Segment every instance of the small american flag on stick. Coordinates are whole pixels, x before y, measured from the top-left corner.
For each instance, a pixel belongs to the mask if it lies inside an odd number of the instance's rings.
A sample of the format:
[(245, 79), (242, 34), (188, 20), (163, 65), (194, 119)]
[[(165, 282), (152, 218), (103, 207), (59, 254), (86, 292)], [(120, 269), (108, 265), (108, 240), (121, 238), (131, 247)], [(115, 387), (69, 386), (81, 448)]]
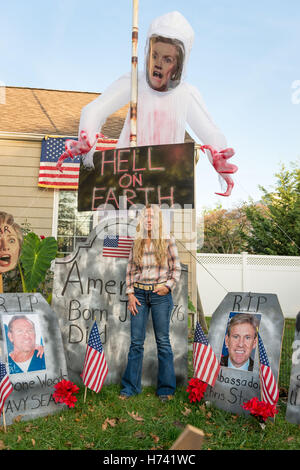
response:
[(113, 236), (105, 236), (103, 244), (103, 257), (108, 257), (129, 258), (130, 251), (133, 243), (133, 239), (129, 237), (125, 236), (120, 236), (117, 235)]
[(259, 334), (258, 333), (259, 353), (260, 371), (262, 399), (266, 402), (272, 405), (276, 405), (279, 398), (279, 392), (278, 388), (277, 383), (271, 369), (266, 352), (264, 347), (263, 342)]
[(0, 416), (5, 402), (8, 397), (12, 392), (13, 388), (6, 370), (5, 364), (0, 361)]
[(193, 350), (193, 355), (194, 377), (204, 382), (213, 387), (217, 378), (220, 369), (220, 365), (203, 331), (199, 322), (197, 322), (196, 329), (194, 337)]
[(103, 350), (99, 332), (97, 325), (95, 320), (90, 333), (84, 362), (83, 371), (81, 375), (84, 385), (88, 388), (98, 393), (101, 389), (108, 372), (108, 369)]

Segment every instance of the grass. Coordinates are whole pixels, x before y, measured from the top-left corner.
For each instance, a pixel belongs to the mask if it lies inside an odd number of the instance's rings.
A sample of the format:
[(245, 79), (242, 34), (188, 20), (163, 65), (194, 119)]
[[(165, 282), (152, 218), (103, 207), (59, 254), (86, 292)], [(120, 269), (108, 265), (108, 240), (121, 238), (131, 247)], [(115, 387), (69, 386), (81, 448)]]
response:
[[(285, 417), (287, 396), (283, 393), (278, 404), (279, 412), (274, 422), (269, 421), (263, 431), (255, 418), (235, 415), (213, 407), (207, 407), (204, 403), (190, 404), (184, 387), (178, 388), (174, 397), (166, 403), (159, 402), (152, 387), (145, 387), (142, 394), (125, 401), (119, 398), (120, 387), (116, 385), (103, 386), (99, 395), (89, 390), (84, 404), (84, 390), (82, 386), (77, 396), (78, 400), (74, 409), (64, 409), (56, 414), (26, 422), (18, 421), (7, 427), (7, 433), (0, 426), (0, 449), (15, 450), (151, 450), (161, 451), (169, 449), (188, 423), (203, 430), (205, 434), (203, 450), (298, 450), (300, 446), (300, 426), (286, 422)], [(191, 359), (189, 365), (189, 377), (191, 370)], [(289, 328), (294, 334), (294, 327)]]

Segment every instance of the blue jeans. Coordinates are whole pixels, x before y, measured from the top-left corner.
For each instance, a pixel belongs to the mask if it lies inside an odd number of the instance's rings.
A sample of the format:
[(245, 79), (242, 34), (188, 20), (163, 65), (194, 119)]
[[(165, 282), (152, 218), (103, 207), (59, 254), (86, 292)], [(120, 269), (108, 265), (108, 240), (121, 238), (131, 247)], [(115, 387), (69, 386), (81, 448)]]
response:
[(151, 310), (153, 326), (157, 346), (158, 366), (157, 395), (173, 395), (176, 388), (176, 380), (173, 361), (173, 355), (169, 337), (169, 331), (170, 319), (173, 307), (173, 302), (171, 293), (161, 296), (153, 292), (135, 288), (135, 295), (141, 304), (137, 306), (139, 314), (131, 315), (131, 343), (128, 355), (128, 360), (127, 367), (121, 381), (122, 386), (121, 393), (128, 395), (134, 395), (142, 392), (141, 382), (143, 357), (144, 351), (144, 344), (147, 324), (150, 308)]

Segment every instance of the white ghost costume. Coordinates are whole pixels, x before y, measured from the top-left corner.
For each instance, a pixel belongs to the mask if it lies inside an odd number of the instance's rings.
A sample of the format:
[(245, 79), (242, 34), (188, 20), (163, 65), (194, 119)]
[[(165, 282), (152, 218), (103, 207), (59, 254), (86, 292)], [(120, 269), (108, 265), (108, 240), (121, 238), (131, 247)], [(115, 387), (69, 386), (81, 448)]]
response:
[[(183, 81), (194, 37), (194, 32), (187, 20), (178, 12), (174, 11), (159, 17), (153, 21), (149, 28), (145, 52), (145, 71), (140, 73), (138, 77), (137, 130), (137, 146), (183, 143), (187, 124), (203, 144), (212, 146), (217, 150), (226, 148), (227, 144), (226, 139), (213, 121), (198, 90), (193, 86)], [(84, 130), (93, 147), (88, 153), (82, 155), (82, 159), (85, 166), (93, 166), (93, 156), (96, 145), (96, 135), (102, 127), (108, 117), (130, 101), (131, 87), (131, 74), (129, 73), (120, 78), (107, 88), (105, 92), (82, 109), (79, 128), (79, 134)], [(167, 91), (156, 91), (147, 83), (147, 60), (151, 36), (160, 36), (181, 41), (184, 47), (184, 59), (180, 81), (172, 88)], [(117, 148), (130, 148), (130, 110), (129, 110), (117, 144)]]

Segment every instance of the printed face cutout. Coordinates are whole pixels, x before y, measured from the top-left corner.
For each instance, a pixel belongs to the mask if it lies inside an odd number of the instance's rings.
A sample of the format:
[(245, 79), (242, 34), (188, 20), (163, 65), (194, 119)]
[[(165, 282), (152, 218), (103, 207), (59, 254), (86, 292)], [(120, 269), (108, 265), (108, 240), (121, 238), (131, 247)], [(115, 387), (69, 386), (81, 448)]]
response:
[(260, 320), (259, 316), (254, 314), (238, 313), (234, 314), (232, 313), (229, 318), (228, 325), (224, 341), (222, 358), (221, 361), (221, 365), (236, 369), (245, 370), (253, 370), (255, 352), (257, 345), (257, 333)]
[(0, 273), (4, 273), (13, 269), (14, 269), (17, 264), (20, 250), (20, 246), (17, 234), (13, 227), (5, 223), (0, 226)]
[(180, 55), (180, 49), (178, 45), (173, 44), (171, 40), (168, 42), (164, 42), (163, 37), (161, 41), (157, 38), (152, 38), (150, 41), (150, 46), (147, 65), (147, 78), (149, 86), (155, 90), (162, 92), (167, 91), (175, 86), (179, 83), (182, 65), (182, 52)]

